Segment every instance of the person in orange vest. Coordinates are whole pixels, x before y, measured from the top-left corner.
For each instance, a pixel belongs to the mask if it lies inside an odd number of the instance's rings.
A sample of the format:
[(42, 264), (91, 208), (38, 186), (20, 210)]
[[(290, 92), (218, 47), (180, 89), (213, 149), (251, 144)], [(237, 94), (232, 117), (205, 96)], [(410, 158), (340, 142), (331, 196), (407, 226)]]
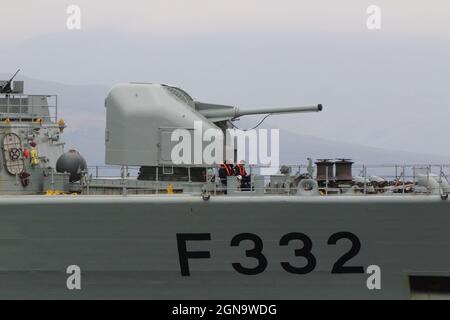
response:
[(244, 191), (249, 191), (251, 187), (250, 184), (251, 179), (250, 175), (247, 174), (245, 167), (245, 162), (242, 160), (236, 165), (234, 169), (234, 173), (240, 181), (241, 183), (241, 190)]
[(227, 177), (230, 176), (234, 175), (234, 172), (232, 164), (228, 164), (225, 160), (224, 163), (220, 166), (219, 171), (219, 177), (222, 184), (223, 185), (226, 187), (227, 185)]

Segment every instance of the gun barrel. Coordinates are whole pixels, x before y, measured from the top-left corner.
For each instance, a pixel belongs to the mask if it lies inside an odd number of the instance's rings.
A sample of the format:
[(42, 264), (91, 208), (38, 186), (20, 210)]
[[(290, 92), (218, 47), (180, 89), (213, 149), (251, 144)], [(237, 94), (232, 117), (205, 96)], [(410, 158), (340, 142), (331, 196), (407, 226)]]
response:
[(18, 69), (15, 74), (11, 77), (9, 81), (7, 81), (7, 83), (1, 87), (0, 88), (0, 93), (11, 93), (12, 91), (11, 86), (12, 82), (17, 75), (20, 71), (20, 69)]
[(19, 68), (11, 78), (9, 81), (9, 82), (13, 82), (12, 81), (17, 75), (20, 71), (20, 70)]
[(323, 107), (320, 103), (317, 105), (310, 106), (294, 107), (278, 107), (266, 108), (248, 109), (244, 109), (236, 108), (236, 117), (247, 115), (270, 114), (275, 114), (294, 113), (317, 112), (322, 111)]
[(297, 113), (314, 112), (318, 112), (322, 111), (323, 107), (320, 103), (319, 105), (296, 107), (281, 107), (246, 109), (240, 109), (239, 107), (223, 106), (216, 105), (215, 108), (205, 108), (199, 111), (202, 115), (214, 121), (218, 121), (229, 120), (243, 116), (247, 115), (270, 114)]

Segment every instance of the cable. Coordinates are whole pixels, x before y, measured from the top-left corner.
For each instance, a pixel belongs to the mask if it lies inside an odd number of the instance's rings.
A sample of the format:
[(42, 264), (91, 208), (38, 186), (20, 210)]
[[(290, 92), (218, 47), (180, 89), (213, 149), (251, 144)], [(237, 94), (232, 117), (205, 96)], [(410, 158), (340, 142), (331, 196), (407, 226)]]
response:
[(273, 114), (271, 113), (270, 113), (266, 115), (258, 122), (258, 124), (253, 127), (249, 129), (242, 129), (238, 127), (231, 121), (230, 122), (233, 128), (246, 132), (245, 131), (253, 130), (257, 128), (271, 115)]

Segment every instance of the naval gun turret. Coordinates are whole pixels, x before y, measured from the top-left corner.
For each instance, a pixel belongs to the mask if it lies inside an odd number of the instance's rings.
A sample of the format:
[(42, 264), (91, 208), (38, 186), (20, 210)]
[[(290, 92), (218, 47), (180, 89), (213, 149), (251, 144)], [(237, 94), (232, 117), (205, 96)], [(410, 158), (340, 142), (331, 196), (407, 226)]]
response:
[[(163, 166), (174, 166), (171, 155), (175, 143), (172, 138), (172, 133), (177, 129), (183, 129), (195, 134), (196, 125), (201, 124), (202, 133), (209, 129), (224, 130), (231, 127), (231, 121), (244, 115), (318, 112), (322, 110), (322, 105), (295, 107), (285, 107), (246, 109), (233, 106), (207, 103), (196, 101), (182, 89), (170, 86), (158, 84), (133, 83), (116, 85), (112, 88), (105, 101), (107, 122), (105, 138), (106, 142), (106, 163), (114, 165), (158, 167)], [(194, 151), (195, 146), (192, 146), (192, 158), (194, 158)], [(198, 167), (203, 164), (193, 161)]]

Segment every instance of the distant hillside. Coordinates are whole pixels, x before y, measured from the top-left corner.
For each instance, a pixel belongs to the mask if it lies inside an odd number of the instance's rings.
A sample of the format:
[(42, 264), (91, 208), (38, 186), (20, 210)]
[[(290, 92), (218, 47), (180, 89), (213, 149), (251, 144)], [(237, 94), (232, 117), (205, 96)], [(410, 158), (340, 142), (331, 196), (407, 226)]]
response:
[[(53, 82), (31, 79), (20, 75), (18, 79), (25, 80), (25, 89), (27, 93), (34, 93), (57, 94), (59, 102), (58, 116), (64, 119), (68, 126), (64, 133), (63, 139), (66, 143), (67, 148), (76, 148), (85, 156), (90, 165), (104, 165), (104, 143), (105, 115), (104, 100), (109, 90), (109, 86), (91, 85), (69, 85)], [(450, 156), (442, 155), (430, 155), (417, 152), (403, 152), (341, 142), (338, 142), (292, 132), (285, 129), (281, 129), (280, 134), (280, 154), (281, 162), (290, 164), (299, 163), (305, 163), (307, 157), (318, 158), (337, 158), (342, 157), (354, 159), (357, 163), (368, 163), (372, 164), (385, 163), (393, 164), (414, 163), (450, 163)], [(273, 116), (267, 120), (262, 127), (272, 128), (284, 128), (283, 117)], [(260, 118), (243, 119), (239, 123), (239, 127), (249, 127)], [(0, 79), (9, 78), (8, 74), (0, 74)]]

